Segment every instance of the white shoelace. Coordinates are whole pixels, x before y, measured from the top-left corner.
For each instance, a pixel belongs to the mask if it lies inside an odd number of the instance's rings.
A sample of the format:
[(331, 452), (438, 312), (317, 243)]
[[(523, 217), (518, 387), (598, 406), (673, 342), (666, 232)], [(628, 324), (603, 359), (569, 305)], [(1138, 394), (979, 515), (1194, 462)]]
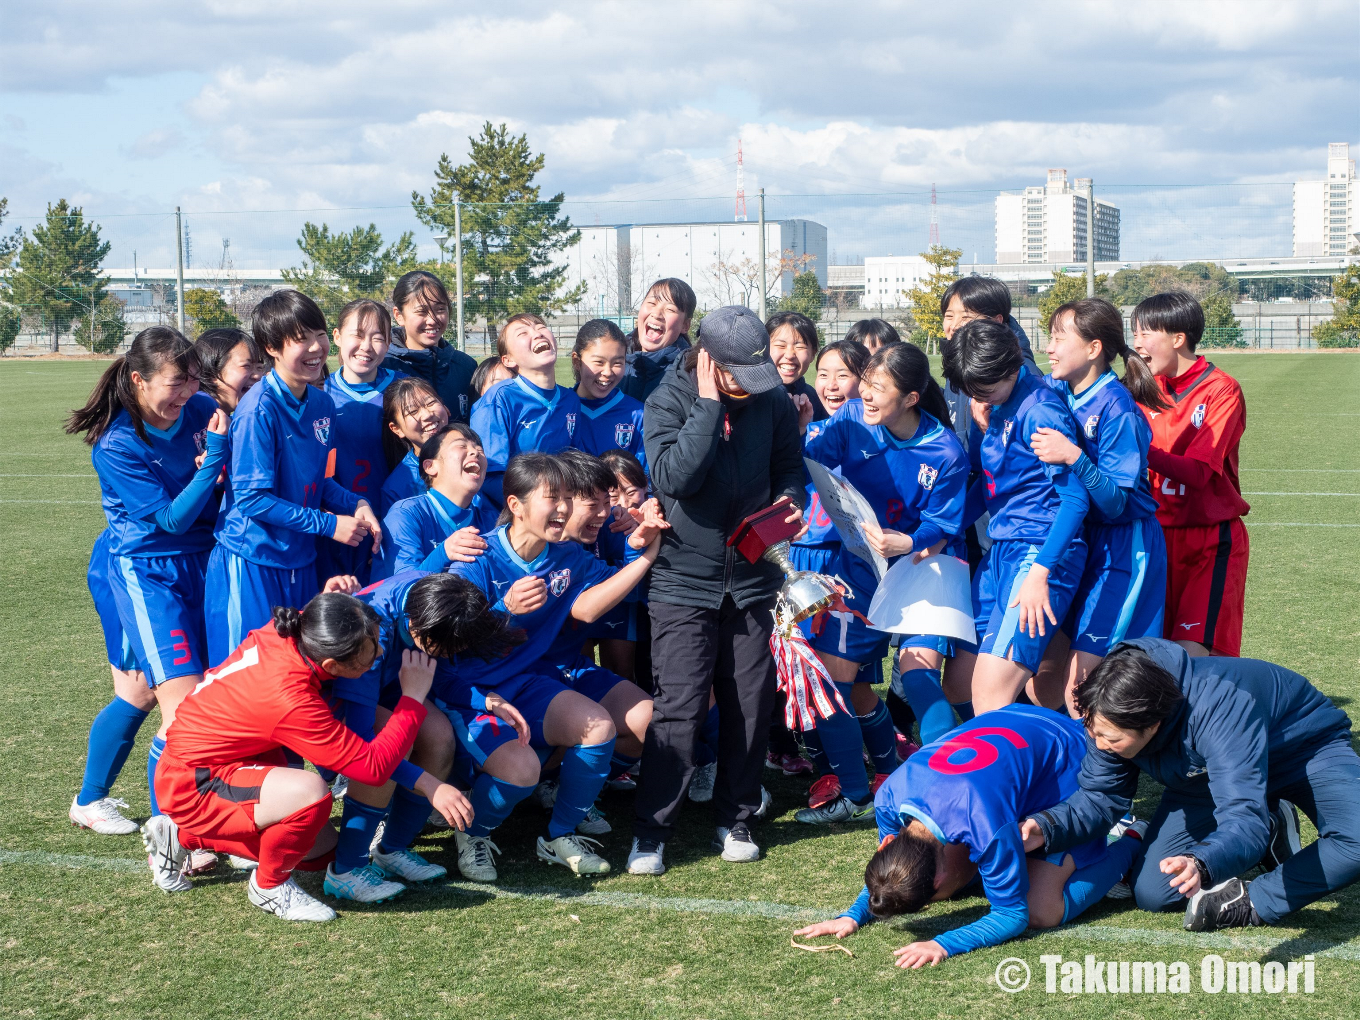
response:
[(473, 854), (473, 862), (478, 866), (494, 866), (494, 860), (491, 852), (501, 853), (499, 847), (486, 837), (469, 837), (471, 847)]

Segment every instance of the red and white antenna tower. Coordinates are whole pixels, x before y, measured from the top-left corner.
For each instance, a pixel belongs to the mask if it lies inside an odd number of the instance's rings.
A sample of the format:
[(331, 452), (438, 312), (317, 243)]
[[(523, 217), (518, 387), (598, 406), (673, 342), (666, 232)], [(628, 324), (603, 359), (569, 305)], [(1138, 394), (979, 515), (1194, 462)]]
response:
[(934, 246), (940, 243), (939, 229), (938, 225), (936, 195), (935, 185), (932, 184), (930, 204), (929, 245)]
[(734, 221), (748, 221), (744, 185), (744, 172), (741, 140), (739, 138), (737, 157), (737, 185), (734, 215)]

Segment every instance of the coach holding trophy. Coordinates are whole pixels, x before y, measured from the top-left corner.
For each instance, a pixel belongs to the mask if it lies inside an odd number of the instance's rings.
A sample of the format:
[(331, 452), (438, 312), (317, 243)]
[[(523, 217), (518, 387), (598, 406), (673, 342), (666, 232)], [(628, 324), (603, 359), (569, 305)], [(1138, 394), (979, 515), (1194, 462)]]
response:
[(663, 856), (695, 769), (695, 744), (713, 692), (719, 712), (719, 735), (713, 805), (718, 826), (714, 846), (728, 862), (755, 861), (760, 853), (748, 826), (762, 809), (761, 779), (775, 689), (775, 665), (769, 645), (775, 599), (784, 577), (772, 562), (749, 563), (726, 543), (745, 518), (786, 496), (795, 504), (788, 521), (801, 518), (805, 481), (796, 411), (769, 356), (769, 336), (757, 314), (742, 306), (726, 306), (709, 313), (700, 324), (697, 344), (678, 358), (645, 403), (644, 442), (654, 489), (670, 524), (650, 577), (649, 603), (655, 706), (644, 748), (628, 871), (634, 874), (662, 874)]

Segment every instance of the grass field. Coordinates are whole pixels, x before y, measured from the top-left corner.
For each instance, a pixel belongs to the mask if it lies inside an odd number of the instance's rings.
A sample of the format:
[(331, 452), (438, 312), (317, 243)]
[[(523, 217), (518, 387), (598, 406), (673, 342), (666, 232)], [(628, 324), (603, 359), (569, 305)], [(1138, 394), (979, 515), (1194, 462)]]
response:
[[(711, 820), (705, 807), (689, 806), (660, 880), (618, 874), (588, 882), (535, 860), (532, 839), (543, 819), (527, 804), (494, 837), (505, 852), (497, 889), (453, 883), (417, 890), (381, 908), (344, 907), (338, 921), (323, 926), (287, 925), (247, 904), (243, 878), (229, 873), (197, 881), (193, 892), (170, 898), (151, 886), (138, 837), (103, 837), (71, 828), (65, 814), (80, 780), (88, 725), (111, 691), (98, 624), (84, 581), (89, 548), (104, 523), (86, 447), (59, 430), (64, 414), (86, 396), (104, 363), (0, 362), (0, 525), (5, 563), (0, 612), (0, 1017), (508, 1017), (638, 1018), (992, 1017), (1060, 1006), (1071, 1017), (1256, 1015), (1354, 1017), (1360, 1010), (1360, 889), (1312, 905), (1285, 928), (1196, 937), (1181, 931), (1179, 914), (1151, 915), (1107, 903), (1068, 929), (951, 960), (935, 970), (902, 973), (892, 967), (891, 949), (980, 915), (981, 900), (950, 901), (910, 920), (871, 926), (846, 943), (855, 955), (802, 953), (788, 944), (795, 924), (830, 915), (854, 898), (876, 838), (868, 825), (813, 833), (791, 821), (804, 784), (770, 779), (778, 816), (757, 831), (767, 856), (757, 865), (726, 865), (710, 854)], [(1220, 354), (1213, 358), (1242, 382), (1250, 410), (1242, 454), (1252, 548), (1244, 651), (1302, 671), (1349, 711), (1359, 689), (1360, 623), (1355, 563), (1360, 560), (1360, 357)], [(1046, 995), (1039, 956), (1048, 952), (1072, 959), (1189, 961), (1191, 994), (1129, 997)], [(1289, 960), (1315, 953), (1317, 995), (1210, 995), (1200, 990), (1200, 958), (1211, 951), (1231, 960)], [(140, 818), (148, 811), (144, 763), (156, 716), (151, 717), (116, 789)], [(617, 828), (603, 843), (618, 872), (626, 857), (630, 797), (611, 794), (603, 805)], [(1028, 991), (1008, 996), (992, 977), (1007, 956), (1024, 959), (1036, 975)], [(426, 834), (416, 848), (456, 873), (451, 837)]]

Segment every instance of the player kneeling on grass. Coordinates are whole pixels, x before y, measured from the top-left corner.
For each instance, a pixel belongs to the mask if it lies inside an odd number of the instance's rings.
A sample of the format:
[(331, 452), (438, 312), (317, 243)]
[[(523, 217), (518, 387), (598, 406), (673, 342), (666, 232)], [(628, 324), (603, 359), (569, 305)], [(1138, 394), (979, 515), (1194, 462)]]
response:
[[(434, 661), (420, 651), (404, 651), (400, 679), (402, 694), (381, 732), (371, 742), (361, 739), (335, 718), (324, 691), (336, 677), (361, 677), (380, 653), (378, 618), (371, 608), (349, 595), (336, 592), (317, 595), (301, 610), (275, 607), (273, 623), (257, 629), (181, 703), (157, 771), (156, 792), (164, 814), (152, 818), (142, 829), (153, 879), (164, 892), (180, 892), (192, 887), (181, 868), (189, 850), (211, 848), (259, 862), (248, 883), (250, 902), (287, 920), (327, 921), (335, 912), (295, 884), (293, 869), (319, 870), (329, 863), (337, 838), (329, 823), (333, 796), (322, 777), (314, 772), (287, 767), (286, 748), (327, 769), (372, 786), (384, 785), (411, 748), (427, 712), (423, 703), (433, 677)], [(473, 820), (469, 802), (456, 788), (424, 773), (414, 785), (453, 826), (464, 827)]]
[(1020, 935), (1027, 928), (1050, 928), (1069, 922), (1106, 894), (1125, 875), (1138, 849), (1144, 823), (1132, 822), (1119, 830), (1122, 837), (1107, 846), (1104, 829), (1069, 850), (1027, 860), (1018, 823), (1039, 806), (1056, 804), (1075, 789), (1086, 745), (1080, 724), (1046, 709), (1012, 704), (968, 722), (911, 756), (880, 788), (874, 800), (881, 844), (865, 870), (866, 886), (852, 906), (839, 917), (800, 929), (795, 935), (845, 937), (873, 919), (918, 912), (929, 903), (946, 900), (978, 877), (992, 910), (978, 920), (925, 942), (916, 942), (895, 951), (897, 966), (913, 969), (979, 948), (998, 945)]
[[(1115, 648), (1075, 691), (1086, 724), (1088, 749), (1075, 790), (1065, 801), (1024, 820), (1025, 848), (1053, 851), (1084, 843), (1129, 808), (1142, 772), (1166, 786), (1147, 833), (1145, 850), (1133, 867), (1131, 886), (1138, 906), (1148, 911), (1185, 907), (1185, 929), (1198, 930), (1278, 923), (1294, 911), (1360, 878), (1360, 807), (1355, 793), (1360, 776), (1360, 759), (1351, 748), (1351, 720), (1303, 676), (1262, 660), (1194, 656), (1169, 639), (1141, 638)], [(1300, 852), (1296, 805), (1316, 824), (1319, 839)], [(1247, 884), (1237, 877), (1259, 864), (1268, 871)]]

